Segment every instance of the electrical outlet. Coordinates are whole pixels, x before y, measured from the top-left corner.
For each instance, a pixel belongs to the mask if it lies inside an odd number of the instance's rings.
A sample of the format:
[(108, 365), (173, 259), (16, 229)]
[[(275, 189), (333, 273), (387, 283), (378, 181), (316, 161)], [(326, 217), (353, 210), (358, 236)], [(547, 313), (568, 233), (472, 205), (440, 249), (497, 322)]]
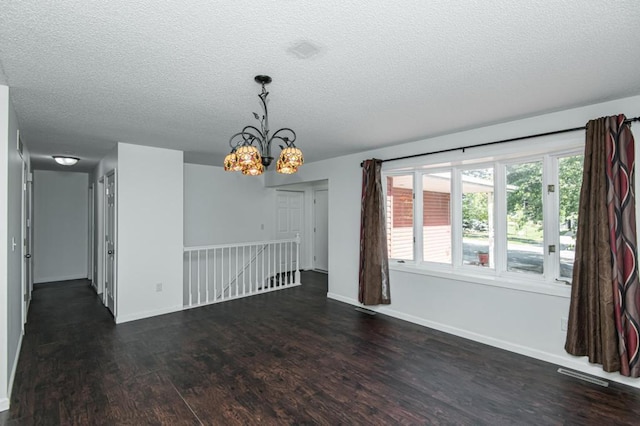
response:
[(567, 331), (568, 327), (568, 318), (561, 318), (561, 331)]
[(156, 292), (162, 292), (162, 283), (157, 283), (156, 286)]

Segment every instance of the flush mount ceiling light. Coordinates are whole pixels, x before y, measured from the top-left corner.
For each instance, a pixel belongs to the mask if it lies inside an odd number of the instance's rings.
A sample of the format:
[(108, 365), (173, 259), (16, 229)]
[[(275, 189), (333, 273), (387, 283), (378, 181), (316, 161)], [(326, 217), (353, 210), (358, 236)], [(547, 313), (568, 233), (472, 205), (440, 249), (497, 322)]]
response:
[(285, 174), (293, 174), (304, 161), (302, 151), (295, 146), (296, 133), (290, 128), (281, 128), (270, 135), (269, 131), (268, 122), (267, 97), (268, 93), (264, 87), (272, 81), (271, 76), (259, 75), (254, 78), (256, 82), (262, 85), (262, 90), (259, 95), (264, 113), (261, 117), (254, 112), (254, 118), (260, 122), (260, 129), (251, 125), (244, 127), (242, 131), (233, 135), (229, 141), (231, 151), (224, 160), (224, 171), (241, 171), (244, 175), (260, 176), (272, 162), (274, 158), (271, 154), (271, 144), (275, 139), (284, 144), (279, 145), (282, 151), (276, 165), (276, 171)]
[(53, 159), (59, 164), (65, 166), (72, 166), (76, 164), (79, 160), (80, 159), (76, 157), (62, 156), (53, 156)]

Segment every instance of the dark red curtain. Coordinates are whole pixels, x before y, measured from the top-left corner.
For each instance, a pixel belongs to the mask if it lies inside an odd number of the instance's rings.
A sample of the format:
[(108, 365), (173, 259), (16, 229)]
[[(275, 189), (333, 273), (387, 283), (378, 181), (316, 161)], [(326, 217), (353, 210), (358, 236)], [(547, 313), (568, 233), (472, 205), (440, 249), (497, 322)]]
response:
[(381, 176), (381, 160), (372, 159), (364, 161), (362, 168), (362, 185), (360, 239), (359, 292), (359, 301), (365, 305), (390, 304), (390, 295), (388, 261), (384, 197)]
[(590, 362), (602, 364), (605, 371), (618, 371), (625, 376), (640, 377), (639, 345), (640, 305), (640, 287), (638, 279), (634, 178), (634, 138), (623, 114), (590, 121), (587, 125), (583, 179), (580, 200), (580, 205), (568, 330), (565, 348), (568, 353), (579, 356), (588, 356)]

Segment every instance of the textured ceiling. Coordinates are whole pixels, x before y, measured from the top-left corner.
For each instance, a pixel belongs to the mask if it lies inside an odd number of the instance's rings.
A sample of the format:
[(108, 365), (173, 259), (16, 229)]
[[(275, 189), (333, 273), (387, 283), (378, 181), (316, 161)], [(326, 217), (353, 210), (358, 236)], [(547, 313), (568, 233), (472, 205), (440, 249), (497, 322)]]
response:
[[(23, 137), (33, 154), (36, 167), (47, 167), (49, 154), (68, 153), (81, 157), (84, 168), (90, 167), (119, 141), (185, 150), (187, 160), (202, 162), (218, 161), (228, 150), (228, 138), (247, 124), (254, 124), (253, 111), (259, 112), (258, 86), (253, 80), (254, 74), (271, 74), (270, 117), (272, 130), (285, 126), (295, 129), (308, 162), (458, 130), (640, 93), (640, 10), (636, 0), (458, 1), (445, 0), (392, 2), (381, 0), (338, 1), (274, 0), (269, 2), (190, 0), (168, 2), (116, 0), (106, 2), (21, 0), (2, 3), (0, 17), (0, 79), (10, 86)], [(320, 49), (317, 55), (301, 58), (294, 53), (302, 41)]]

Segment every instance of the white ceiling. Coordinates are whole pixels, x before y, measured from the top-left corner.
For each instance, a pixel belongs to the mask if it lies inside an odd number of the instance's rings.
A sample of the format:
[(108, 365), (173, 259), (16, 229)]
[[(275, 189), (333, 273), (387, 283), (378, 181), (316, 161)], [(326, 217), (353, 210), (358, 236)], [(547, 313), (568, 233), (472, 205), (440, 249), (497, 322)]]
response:
[[(270, 111), (271, 128), (292, 127), (308, 162), (483, 125), (640, 93), (640, 9), (636, 0), (457, 1), (311, 0), (233, 1), (188, 0), (166, 2), (118, 0), (105, 2), (21, 0), (3, 3), (0, 12), (0, 81), (10, 86), (24, 141), (33, 153), (35, 167), (47, 167), (51, 153), (69, 153), (83, 158), (75, 170), (88, 170), (118, 141), (184, 150), (188, 162), (219, 162), (228, 151), (228, 138), (247, 124), (254, 124), (253, 111), (260, 112), (254, 74), (272, 75)], [(302, 40), (320, 47), (320, 54), (302, 60), (288, 51)]]

